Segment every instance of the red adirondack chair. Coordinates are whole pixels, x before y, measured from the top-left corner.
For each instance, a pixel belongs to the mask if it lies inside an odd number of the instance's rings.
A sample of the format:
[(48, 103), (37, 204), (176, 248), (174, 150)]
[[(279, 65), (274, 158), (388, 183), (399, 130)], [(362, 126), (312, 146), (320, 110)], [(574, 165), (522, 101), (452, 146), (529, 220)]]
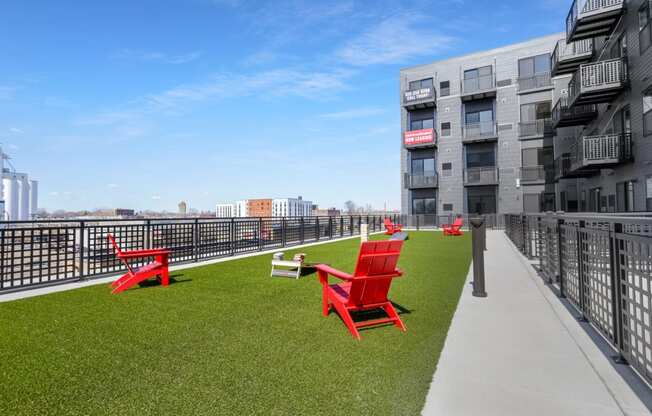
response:
[(463, 225), (463, 221), (462, 217), (457, 217), (453, 223), (451, 224), (442, 225), (443, 233), (446, 236), (460, 236), (464, 234), (461, 230), (461, 229)]
[[(403, 241), (375, 241), (362, 243), (356, 267), (353, 275), (337, 270), (325, 264), (316, 265), (320, 281), (323, 287), (323, 315), (328, 316), (331, 306), (337, 311), (354, 338), (361, 339), (358, 328), (388, 323), (392, 323), (403, 331), (407, 331), (391, 302), (386, 298), (393, 278), (402, 276), (402, 272), (396, 267)], [(351, 312), (367, 310), (383, 309), (388, 317), (359, 322), (355, 322), (352, 317)], [(330, 285), (328, 279), (329, 274), (346, 282)]]
[(403, 225), (401, 224), (394, 224), (389, 218), (385, 218), (384, 221), (384, 225), (386, 229), (385, 234), (386, 235), (392, 235), (396, 233), (402, 232), (402, 229)]
[[(136, 250), (126, 251), (122, 251), (111, 234), (107, 236), (115, 250), (117, 258), (123, 262), (127, 269), (127, 273), (112, 283), (113, 290), (112, 293), (115, 294), (122, 292), (135, 285), (156, 276), (164, 287), (169, 285), (169, 279), (168, 258), (170, 251), (166, 249)], [(141, 258), (149, 258), (154, 257), (154, 261), (141, 267), (132, 267), (128, 261)]]

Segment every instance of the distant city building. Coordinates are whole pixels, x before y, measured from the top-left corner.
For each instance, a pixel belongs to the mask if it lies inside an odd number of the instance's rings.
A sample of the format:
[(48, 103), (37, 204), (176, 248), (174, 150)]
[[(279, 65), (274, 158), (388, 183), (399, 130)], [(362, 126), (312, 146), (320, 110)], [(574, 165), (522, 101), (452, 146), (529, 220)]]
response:
[(320, 209), (314, 205), (313, 204), (312, 215), (315, 216), (328, 216), (330, 217), (341, 216), (341, 212), (339, 209), (333, 208), (324, 209)]
[(181, 201), (178, 205), (178, 213), (182, 215), (186, 215), (187, 213), (187, 204), (185, 201)]
[(116, 218), (114, 217), (123, 218), (129, 218), (135, 216), (135, 210), (131, 209), (116, 208), (114, 209), (102, 209), (86, 215), (82, 214), (80, 216), (103, 217), (107, 217)]
[(252, 217), (268, 217), (272, 216), (272, 199), (253, 199), (247, 200), (247, 216)]
[(235, 204), (227, 203), (223, 203), (221, 204), (217, 204), (216, 207), (216, 217), (219, 218), (228, 218), (235, 217), (238, 215), (235, 215), (236, 211), (236, 206)]
[(313, 206), (312, 202), (303, 200), (301, 196), (294, 198), (273, 199), (272, 206), (271, 215), (275, 217), (288, 217), (309, 216), (313, 216)]
[(235, 209), (234, 216), (237, 217), (248, 217), (248, 201), (246, 200), (240, 200), (235, 203)]

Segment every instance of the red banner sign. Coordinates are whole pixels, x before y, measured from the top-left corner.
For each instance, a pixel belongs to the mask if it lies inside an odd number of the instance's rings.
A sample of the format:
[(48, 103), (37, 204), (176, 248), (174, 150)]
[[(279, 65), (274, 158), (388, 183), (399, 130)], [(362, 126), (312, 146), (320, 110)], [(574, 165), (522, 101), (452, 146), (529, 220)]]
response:
[(422, 130), (417, 130), (405, 132), (404, 137), (404, 144), (407, 146), (426, 144), (435, 144), (435, 134), (434, 129), (424, 129)]

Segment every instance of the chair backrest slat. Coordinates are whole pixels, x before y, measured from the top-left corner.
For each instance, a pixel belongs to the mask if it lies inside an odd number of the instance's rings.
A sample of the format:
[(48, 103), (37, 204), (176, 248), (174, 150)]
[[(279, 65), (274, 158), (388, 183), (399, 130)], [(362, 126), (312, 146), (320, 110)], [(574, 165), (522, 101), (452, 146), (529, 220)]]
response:
[(127, 268), (129, 272), (133, 274), (133, 270), (131, 266), (122, 256), (122, 252), (120, 248), (116, 242), (114, 237), (112, 234), (108, 234), (108, 239), (112, 245), (118, 258)]
[[(387, 294), (389, 290), (393, 276), (395, 273), (403, 242), (399, 240), (390, 240), (388, 241), (378, 241), (366, 242), (361, 245), (360, 252), (355, 270), (349, 297), (349, 304), (368, 304), (379, 303), (387, 301)], [(365, 279), (356, 279), (356, 277), (368, 277)], [(379, 276), (375, 279), (368, 279), (374, 276)]]
[(454, 227), (461, 227), (463, 225), (463, 221), (462, 217), (457, 217), (453, 224)]

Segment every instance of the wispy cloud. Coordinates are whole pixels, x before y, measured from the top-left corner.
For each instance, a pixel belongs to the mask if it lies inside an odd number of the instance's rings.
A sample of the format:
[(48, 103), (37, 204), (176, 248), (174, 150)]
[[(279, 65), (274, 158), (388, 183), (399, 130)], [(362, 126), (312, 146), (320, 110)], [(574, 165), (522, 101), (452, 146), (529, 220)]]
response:
[(374, 116), (382, 114), (386, 112), (386, 110), (382, 108), (372, 107), (363, 107), (361, 108), (357, 108), (336, 112), (322, 114), (321, 117), (325, 119), (336, 120), (342, 120), (362, 118)]
[(21, 129), (16, 127), (13, 127), (9, 128), (9, 130), (10, 132), (16, 134), (20, 134), (24, 133), (24, 130)]
[(114, 183), (110, 183), (106, 186), (111, 189), (115, 189), (119, 187), (119, 185)]
[(196, 51), (180, 54), (170, 54), (154, 51), (143, 51), (128, 49), (123, 49), (116, 52), (111, 55), (112, 59), (129, 60), (133, 60), (145, 62), (157, 62), (176, 65), (188, 63), (199, 59), (202, 55), (202, 51)]
[(336, 56), (348, 64), (359, 66), (382, 64), (403, 64), (413, 58), (425, 55), (432, 56), (450, 48), (456, 39), (433, 31), (430, 27), (430, 20), (424, 19), (421, 15), (407, 14), (392, 16), (371, 27), (360, 35), (350, 40), (336, 52)]

